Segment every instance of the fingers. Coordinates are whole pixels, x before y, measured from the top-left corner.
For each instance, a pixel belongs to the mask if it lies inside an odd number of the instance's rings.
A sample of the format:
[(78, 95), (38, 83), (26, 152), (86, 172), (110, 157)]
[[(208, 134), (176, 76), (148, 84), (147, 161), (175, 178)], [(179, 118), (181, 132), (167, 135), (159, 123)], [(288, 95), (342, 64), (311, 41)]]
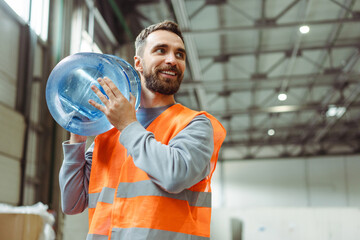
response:
[(109, 98), (110, 100), (114, 100), (116, 98), (124, 98), (123, 94), (121, 92), (117, 87), (109, 78), (105, 77), (102, 79), (103, 78), (98, 78), (98, 81), (99, 83), (103, 88), (105, 92)]
[(104, 113), (106, 117), (112, 125), (120, 131), (122, 131), (126, 126), (132, 122), (136, 121), (136, 113), (135, 108), (136, 100), (134, 96), (130, 93), (130, 99), (125, 98), (121, 92), (111, 80), (107, 78), (99, 78), (98, 81), (102, 88), (104, 89), (105, 93), (101, 92), (99, 88), (94, 85), (90, 87), (99, 98), (103, 104), (96, 102), (93, 100), (89, 100), (89, 104)]
[(110, 78), (104, 77), (104, 81), (109, 88), (112, 92), (115, 97), (123, 97), (123, 94), (121, 92), (114, 83), (114, 82), (109, 79)]
[[(106, 95), (106, 97), (99, 89), (99, 88), (94, 85), (91, 86), (91, 88), (94, 92), (104, 104), (106, 106), (110, 105), (109, 104), (109, 100), (114, 101), (115, 101), (117, 97), (123, 97), (123, 96), (116, 86), (111, 80), (106, 77), (102, 78), (98, 78), (97, 80), (103, 89)], [(93, 106), (97, 104), (95, 103), (97, 102), (92, 101), (93, 105), (92, 103)], [(99, 106), (99, 104), (96, 105), (98, 106)], [(99, 109), (100, 111), (99, 107), (97, 107)]]
[[(109, 85), (108, 86), (108, 82), (104, 79), (100, 78), (97, 79), (97, 80), (105, 92), (107, 96), (108, 96), (110, 100), (114, 100), (115, 97), (113, 92)], [(98, 92), (95, 92), (98, 96), (100, 96), (96, 93)], [(100, 94), (102, 93), (99, 90)], [(92, 89), (94, 90), (93, 87)], [(102, 100), (101, 97), (100, 99)]]
[[(94, 85), (92, 85), (91, 88), (98, 97), (105, 105), (106, 106), (107, 106), (109, 101), (108, 100), (106, 96), (99, 90), (99, 88)], [(93, 101), (91, 102), (95, 103), (91, 105), (93, 105), (97, 102)]]
[(131, 105), (135, 107), (136, 98), (130, 93), (130, 100), (128, 101), (117, 87), (109, 78), (105, 77), (103, 78), (98, 78), (97, 80), (105, 92), (107, 96), (104, 95), (99, 89), (99, 88), (94, 85), (91, 86), (91, 88), (105, 106), (102, 105), (92, 100), (87, 101), (93, 106), (99, 110), (105, 113), (106, 109), (110, 107), (112, 103), (119, 102), (126, 101), (130, 102)]
[(105, 112), (106, 108), (102, 105), (98, 103), (91, 99), (88, 101), (92, 106), (93, 106), (102, 112), (106, 113)]

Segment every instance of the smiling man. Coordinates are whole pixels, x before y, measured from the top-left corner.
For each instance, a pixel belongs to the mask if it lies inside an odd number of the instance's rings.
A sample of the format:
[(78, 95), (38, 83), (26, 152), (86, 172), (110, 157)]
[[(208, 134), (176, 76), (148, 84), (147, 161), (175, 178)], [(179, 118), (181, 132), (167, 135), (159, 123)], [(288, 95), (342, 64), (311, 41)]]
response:
[(67, 214), (81, 213), (85, 208), (89, 207), (89, 231), (87, 239), (127, 239), (131, 240), (146, 239), (210, 239), (211, 201), (211, 177), (215, 168), (220, 147), (225, 137), (225, 130), (215, 118), (206, 112), (197, 112), (175, 102), (174, 94), (178, 91), (184, 75), (186, 58), (186, 53), (182, 35), (176, 23), (169, 21), (165, 21), (145, 28), (137, 38), (135, 44), (136, 51), (135, 66), (140, 75), (142, 88), (140, 108), (136, 112), (134, 96), (128, 101), (108, 78), (97, 79), (109, 98), (103, 95), (98, 88), (92, 86), (93, 90), (105, 105), (100, 105), (90, 99), (91, 104), (105, 114), (115, 128), (96, 137), (90, 148), (85, 152), (86, 137), (71, 134), (70, 140), (63, 143), (64, 161), (60, 171), (59, 179), (62, 196), (63, 211)]
[[(139, 49), (135, 58), (135, 65), (142, 74), (145, 81), (145, 85), (147, 89), (161, 94), (170, 95), (175, 94), (178, 90), (182, 81), (185, 69), (185, 62), (186, 54), (182, 40), (178, 35), (172, 34), (165, 30), (158, 30), (157, 34), (150, 34), (147, 39), (147, 52), (144, 52), (143, 46)], [(154, 65), (153, 69), (148, 69), (145, 63), (146, 61), (149, 66)], [(144, 59), (142, 64), (141, 68), (141, 59)], [(158, 80), (159, 76), (162, 80)], [(162, 40), (164, 42), (158, 42)], [(165, 54), (165, 60), (163, 59)]]

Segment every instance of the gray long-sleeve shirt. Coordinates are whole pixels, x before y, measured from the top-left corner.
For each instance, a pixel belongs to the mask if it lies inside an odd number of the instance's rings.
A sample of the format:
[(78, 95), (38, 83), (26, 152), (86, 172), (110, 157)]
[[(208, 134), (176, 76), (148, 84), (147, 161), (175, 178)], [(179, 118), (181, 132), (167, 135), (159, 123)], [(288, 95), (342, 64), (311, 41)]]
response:
[[(166, 145), (162, 144), (154, 139), (154, 134), (144, 129), (169, 106), (149, 109), (138, 109), (137, 116), (138, 121), (130, 124), (122, 131), (119, 141), (127, 150), (132, 157), (135, 165), (147, 173), (151, 180), (167, 192), (173, 193), (177, 193), (196, 184), (208, 175), (210, 170), (210, 161), (214, 146), (213, 139), (213, 130), (210, 120), (204, 115), (200, 115), (194, 118), (186, 128), (185, 128)], [(88, 205), (88, 190), (92, 160), (93, 143), (85, 153), (85, 143), (70, 144), (67, 142), (63, 142), (64, 160), (59, 175), (59, 180), (62, 199), (62, 205), (63, 211), (67, 214), (76, 214), (82, 212)]]

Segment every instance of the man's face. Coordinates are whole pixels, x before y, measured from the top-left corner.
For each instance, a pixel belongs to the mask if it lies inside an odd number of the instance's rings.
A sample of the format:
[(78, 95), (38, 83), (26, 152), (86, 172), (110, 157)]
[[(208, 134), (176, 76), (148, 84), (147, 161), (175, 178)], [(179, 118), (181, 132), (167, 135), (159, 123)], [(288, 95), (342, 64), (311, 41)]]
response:
[(163, 30), (159, 30), (150, 34), (147, 39), (142, 59), (142, 71), (145, 81), (145, 86), (151, 91), (166, 95), (173, 95), (178, 91), (184, 75), (185, 67), (185, 61), (186, 57), (184, 45), (180, 37), (177, 35), (171, 32)]

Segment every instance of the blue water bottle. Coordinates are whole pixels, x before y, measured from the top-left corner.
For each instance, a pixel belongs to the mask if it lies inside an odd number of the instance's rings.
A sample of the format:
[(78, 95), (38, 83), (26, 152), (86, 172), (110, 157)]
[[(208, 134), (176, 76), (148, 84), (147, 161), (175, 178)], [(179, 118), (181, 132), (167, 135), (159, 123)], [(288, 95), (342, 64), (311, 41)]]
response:
[(131, 65), (119, 57), (112, 55), (93, 53), (76, 53), (65, 58), (58, 63), (52, 71), (49, 77), (46, 87), (46, 99), (47, 105), (51, 114), (57, 123), (65, 129), (76, 134), (86, 136), (94, 136), (105, 132), (109, 130), (113, 127), (103, 113), (88, 103), (89, 98), (100, 104), (104, 105), (90, 87), (95, 84), (105, 96), (106, 95), (103, 89), (97, 81), (97, 79), (107, 77), (112, 80), (117, 87), (128, 100), (130, 99), (130, 93), (135, 97), (136, 101), (135, 107), (138, 108), (140, 103), (141, 86), (139, 77), (137, 73)]

